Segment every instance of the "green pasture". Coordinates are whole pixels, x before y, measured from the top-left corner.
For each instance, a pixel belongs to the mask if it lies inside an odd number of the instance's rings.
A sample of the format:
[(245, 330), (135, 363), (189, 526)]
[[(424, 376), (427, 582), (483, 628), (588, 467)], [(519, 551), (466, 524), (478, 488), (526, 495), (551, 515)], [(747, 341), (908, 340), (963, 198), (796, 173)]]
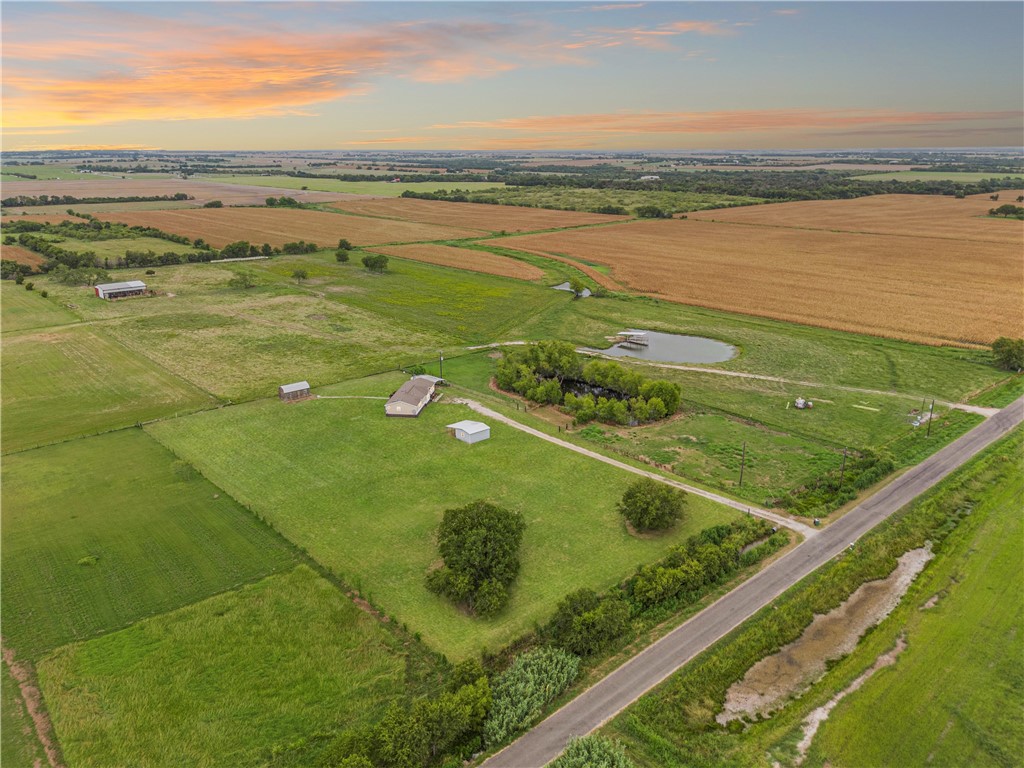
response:
[(363, 612), (305, 565), (138, 624), (116, 633), (62, 648), (38, 664), (39, 677), (69, 766), (248, 766), (264, 764), (275, 746), (285, 746), (316, 732), (373, 723), (404, 691), (404, 659), (394, 642), (373, 616)]
[[(76, 323), (79, 319), (69, 311), (58, 301), (53, 298), (42, 298), (38, 290), (28, 291), (24, 289), (24, 285), (17, 285), (12, 281), (5, 280), (0, 283), (0, 304), (2, 308), (0, 315), (0, 327), (3, 333)], [(36, 278), (29, 278), (34, 282)]]
[(5, 664), (0, 664), (0, 763), (7, 767), (22, 768), (47, 765), (46, 756), (41, 744), (35, 734), (32, 722), (17, 684)]
[[(898, 619), (909, 644), (896, 665), (879, 671), (866, 685), (839, 704), (819, 731), (811, 749), (807, 766), (916, 765), (1002, 766), (1015, 764), (1024, 752), (1024, 671), (1024, 607), (1019, 592), (1024, 564), (1024, 475), (1015, 471), (975, 499), (970, 520), (940, 562), (929, 572), (917, 595), (927, 599), (929, 592), (939, 599), (935, 607), (922, 611), (918, 605), (906, 606)], [(878, 728), (879, 712), (887, 713), (885, 728)]]
[[(214, 175), (212, 176), (196, 176), (197, 180), (220, 183), (281, 188), (286, 189), (344, 193), (382, 197), (400, 197), (403, 191), (432, 192), (455, 189), (471, 190), (488, 189), (502, 186), (494, 182), (427, 182), (395, 183), (384, 181), (344, 181), (326, 178), (307, 178), (277, 175), (273, 176), (241, 175)], [(401, 177), (402, 173), (395, 173), (396, 177)]]
[(5, 456), (2, 477), (2, 603), (5, 641), (22, 657), (33, 659), (58, 646), (119, 628), (141, 618), (175, 608), (293, 565), (296, 556), (284, 541), (141, 430), (130, 429)]
[(153, 251), (159, 255), (168, 252), (173, 252), (178, 254), (195, 252), (196, 248), (164, 239), (149, 237), (139, 237), (137, 238), (122, 238), (107, 240), (81, 240), (70, 238), (64, 238), (59, 241), (60, 247), (73, 252), (93, 252), (101, 261), (106, 258), (112, 261), (119, 257), (124, 257), (126, 250), (139, 251)]
[(211, 406), (210, 396), (120, 344), (95, 326), (76, 325), (64, 328), (3, 334), (3, 373), (0, 389), (2, 393), (3, 449), (6, 453), (132, 425), (137, 422)]
[(637, 206), (654, 205), (668, 212), (678, 213), (761, 203), (766, 201), (762, 198), (720, 194), (650, 190), (599, 189), (566, 187), (507, 186), (471, 192), (469, 198), (474, 202), (581, 211), (594, 211), (605, 206), (617, 206), (626, 209), (631, 215)]
[[(812, 574), (619, 715), (602, 732), (625, 742), (630, 757), (642, 768), (708, 768), (722, 766), (795, 766), (804, 719), (863, 674), (903, 636), (908, 646), (891, 666), (880, 670), (836, 706), (814, 739), (804, 766), (956, 765), (1014, 766), (1024, 746), (1024, 724), (1019, 715), (1024, 699), (1020, 669), (1023, 608), (1015, 596), (1024, 562), (1021, 507), (1024, 482), (1018, 468), (1024, 436), (1019, 428), (860, 540), (855, 552), (843, 555)], [(831, 665), (823, 678), (768, 717), (737, 731), (717, 725), (713, 717), (721, 710), (727, 689), (756, 662), (802, 634), (815, 614), (827, 613), (863, 583), (890, 574), (900, 553), (931, 542), (936, 554), (888, 618), (864, 635), (853, 652)]]
[(986, 180), (997, 180), (1007, 178), (1024, 180), (1024, 174), (1015, 173), (1011, 174), (992, 172), (925, 171), (891, 171), (886, 172), (863, 174), (852, 178), (856, 180), (875, 181), (887, 181), (891, 180), (906, 181), (950, 181), (962, 183), (976, 183)]
[[(637, 564), (658, 558), (673, 544), (707, 526), (730, 518), (730, 510), (691, 497), (686, 522), (668, 536), (640, 540), (629, 535), (614, 507), (633, 476), (489, 420), (492, 439), (470, 447), (446, 435), (445, 424), (475, 416), (464, 406), (432, 404), (416, 419), (386, 418), (382, 399), (320, 399), (294, 404), (265, 401), (151, 425), (151, 434), (196, 464), (212, 481), (271, 521), (279, 531), (364, 593), (383, 610), (419, 633), (431, 647), (459, 660), (487, 648), (495, 650), (546, 618), (563, 595), (582, 586), (604, 589), (630, 573)], [(445, 509), (484, 498), (522, 512), (527, 521), (520, 576), (512, 589), (510, 607), (493, 621), (471, 618), (425, 588), (423, 577), (438, 557), (432, 537)], [(396, 374), (379, 379), (376, 393), (387, 397), (406, 377)], [(324, 394), (345, 395), (347, 384), (325, 389)], [(367, 395), (366, 381), (355, 392)]]

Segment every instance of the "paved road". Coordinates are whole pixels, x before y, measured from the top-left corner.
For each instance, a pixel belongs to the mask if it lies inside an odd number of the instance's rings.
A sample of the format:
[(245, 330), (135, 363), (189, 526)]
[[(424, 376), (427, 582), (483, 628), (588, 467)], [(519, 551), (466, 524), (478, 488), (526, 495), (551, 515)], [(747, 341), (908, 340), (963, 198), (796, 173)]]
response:
[(663, 483), (736, 509), (768, 520), (777, 525), (786, 527), (799, 533), (806, 537), (812, 537), (819, 533), (818, 529), (784, 515), (760, 508), (751, 504), (739, 501), (638, 468), (575, 444), (560, 439), (523, 424), (471, 399), (459, 397), (453, 398), (448, 402), (466, 405), (476, 412), (557, 445), (632, 473), (651, 478)]
[(818, 533), (624, 664), (483, 764), (484, 768), (539, 768), (555, 758), (573, 735), (585, 735), (606, 722), (668, 676), (807, 575), (843, 551), (858, 538), (931, 487), (1024, 420), (1023, 397), (897, 479)]

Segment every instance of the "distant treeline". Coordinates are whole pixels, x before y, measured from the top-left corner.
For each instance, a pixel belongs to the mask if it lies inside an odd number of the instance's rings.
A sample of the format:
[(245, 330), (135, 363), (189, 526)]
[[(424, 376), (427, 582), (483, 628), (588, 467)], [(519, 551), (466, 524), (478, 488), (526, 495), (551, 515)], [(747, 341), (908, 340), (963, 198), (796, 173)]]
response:
[(50, 205), (109, 203), (160, 202), (167, 202), (191, 200), (193, 196), (183, 193), (177, 193), (173, 195), (165, 195), (114, 197), (77, 197), (70, 195), (45, 195), (33, 196), (21, 195), (0, 199), (0, 205), (7, 207), (26, 207)]

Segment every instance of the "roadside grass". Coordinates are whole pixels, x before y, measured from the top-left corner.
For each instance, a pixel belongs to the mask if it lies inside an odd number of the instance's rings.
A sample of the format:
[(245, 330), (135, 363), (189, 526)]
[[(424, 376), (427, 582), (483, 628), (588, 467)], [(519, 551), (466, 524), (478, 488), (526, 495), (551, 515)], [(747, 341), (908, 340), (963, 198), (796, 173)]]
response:
[(1024, 175), (1017, 173), (981, 172), (945, 171), (891, 171), (879, 173), (870, 173), (852, 177), (855, 180), (880, 181), (898, 180), (903, 181), (937, 181), (946, 180), (964, 183), (975, 183), (988, 179), (1001, 179), (1005, 178), (1024, 179)]
[[(384, 181), (342, 181), (337, 179), (296, 177), (279, 175), (271, 176), (243, 175), (206, 175), (194, 177), (198, 180), (219, 183), (270, 187), (299, 190), (306, 188), (312, 191), (332, 192), (385, 197), (400, 197), (403, 191), (410, 190), (418, 192), (435, 192), (439, 190), (463, 189), (468, 190), (490, 189), (500, 187), (501, 183), (489, 182), (407, 182), (396, 183)], [(401, 177), (402, 173), (395, 173), (395, 177)]]
[(369, 724), (381, 717), (387, 705), (403, 696), (404, 661), (398, 645), (373, 617), (362, 611), (306, 565), (145, 621), (113, 634), (61, 648), (38, 664), (38, 673), (68, 764), (79, 766), (258, 765), (269, 759), (271, 750), (323, 730)]
[(295, 564), (290, 546), (142, 431), (130, 429), (5, 456), (2, 475), (2, 602), (5, 641), (21, 656), (35, 660), (54, 647), (116, 629), (146, 616), (166, 611)]
[[(548, 617), (560, 599), (578, 587), (606, 588), (627, 576), (637, 564), (661, 557), (669, 547), (704, 527), (730, 519), (734, 512), (699, 498), (691, 497), (685, 522), (665, 537), (638, 539), (629, 535), (614, 507), (633, 476), (497, 423), (490, 423), (492, 438), (470, 447), (446, 435), (445, 424), (476, 416), (463, 406), (432, 404), (416, 419), (386, 418), (381, 400), (313, 400), (291, 405), (266, 400), (149, 426), (152, 435), (195, 463), (205, 475), (273, 524), (275, 528), (423, 638), (429, 646), (458, 660), (487, 649), (495, 651)], [(424, 577), (438, 557), (433, 537), (444, 510), (482, 497), (523, 513), (527, 522), (520, 575), (512, 588), (509, 608), (494, 620), (473, 619), (425, 588)], [(380, 377), (376, 393), (387, 397), (406, 377), (402, 373)], [(325, 389), (324, 394), (345, 395), (347, 384)], [(353, 391), (368, 394), (366, 380)]]
[[(1019, 714), (1024, 693), (1020, 672), (1022, 616), (1019, 602), (1013, 598), (1022, 568), (1020, 507), (1023, 481), (1018, 470), (1024, 434), (1019, 428), (860, 540), (854, 553), (845, 553), (809, 576), (615, 718), (600, 732), (623, 741), (636, 764), (653, 768), (794, 765), (803, 720), (868, 669), (881, 654), (891, 650), (898, 636), (906, 635), (908, 648), (894, 666), (881, 670), (861, 690), (839, 705), (813, 744), (807, 765), (924, 765), (933, 751), (936, 765), (1012, 765), (1020, 753), (1024, 734)], [(899, 555), (931, 541), (936, 555), (888, 618), (865, 635), (852, 653), (831, 665), (823, 678), (775, 713), (734, 733), (714, 722), (729, 689), (753, 664), (799, 636), (814, 616), (834, 609), (861, 584), (890, 574)], [(938, 593), (938, 607), (923, 608)]]
[[(953, 535), (946, 556), (929, 571), (916, 593), (923, 599), (931, 593), (939, 599), (936, 606), (923, 611), (921, 605), (905, 605), (896, 619), (909, 644), (895, 666), (882, 670), (835, 709), (820, 730), (809, 753), (808, 766), (919, 765), (1007, 766), (1016, 763), (1024, 752), (1024, 670), (1024, 607), (1019, 592), (1024, 561), (1024, 518), (1019, 514), (1024, 504), (1024, 474), (1013, 472), (978, 498), (962, 530)], [(878, 712), (890, 713), (884, 728), (878, 728)], [(1004, 459), (1012, 463), (1020, 454)]]
[(35, 734), (33, 723), (28, 713), (17, 683), (12, 676), (6, 664), (0, 664), (0, 763), (9, 768), (24, 768), (47, 765), (47, 759), (43, 748)]
[(763, 198), (718, 194), (653, 190), (631, 190), (564, 187), (507, 186), (494, 189), (473, 190), (468, 198), (475, 202), (581, 211), (595, 211), (604, 206), (614, 206), (625, 208), (631, 215), (637, 206), (654, 205), (668, 212), (677, 213), (755, 204), (766, 202)]
[(0, 283), (0, 302), (2, 302), (2, 315), (0, 315), (0, 330), (5, 333), (36, 328), (55, 326), (78, 322), (78, 318), (52, 298), (42, 298), (38, 290), (26, 291), (23, 285), (16, 285), (13, 281), (5, 280)]
[(996, 407), (1001, 408), (1008, 405), (1024, 395), (1024, 375), (1018, 374), (1013, 376), (1007, 381), (982, 393), (971, 400), (973, 404), (986, 407)]
[(7, 453), (127, 426), (158, 417), (192, 411), (213, 405), (210, 396), (123, 346), (95, 327), (78, 326), (4, 334), (3, 376), (0, 385), (3, 401), (3, 451)]
[(552, 311), (523, 319), (507, 338), (559, 338), (594, 347), (608, 347), (607, 338), (626, 327), (710, 337), (730, 343), (738, 347), (740, 355), (715, 367), (805, 381), (876, 389), (957, 401), (1011, 376), (993, 367), (988, 350), (927, 346), (703, 309), (647, 298), (618, 295), (614, 298), (570, 301)]

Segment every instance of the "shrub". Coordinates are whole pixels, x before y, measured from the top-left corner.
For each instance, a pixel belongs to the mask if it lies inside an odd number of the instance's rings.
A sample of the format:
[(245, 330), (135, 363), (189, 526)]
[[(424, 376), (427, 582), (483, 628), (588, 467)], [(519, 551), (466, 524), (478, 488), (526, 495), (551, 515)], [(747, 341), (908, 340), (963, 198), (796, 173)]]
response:
[(553, 617), (543, 629), (541, 634), (555, 645), (579, 656), (585, 657), (604, 650), (607, 646), (626, 633), (630, 622), (630, 610), (628, 604), (617, 596), (600, 597), (593, 590), (585, 588), (569, 594), (560, 602)]
[(211, 200), (204, 204), (202, 208), (223, 208), (223, 202), (219, 200)]
[(40, 291), (39, 295), (44, 298), (48, 298), (48, 291), (44, 289)]
[(511, 665), (494, 683), (492, 709), (484, 725), (484, 736), (486, 744), (491, 747), (504, 742), (515, 734), (531, 725), (539, 716), (544, 706), (561, 694), (576, 678), (579, 670), (579, 657), (560, 649), (545, 647), (522, 654)]
[(362, 262), (366, 269), (372, 272), (383, 273), (387, 268), (389, 260), (388, 257), (382, 254), (368, 254), (362, 257)]
[(666, 530), (682, 518), (687, 496), (681, 491), (647, 477), (637, 480), (628, 488), (618, 506), (619, 511), (637, 531)]
[(350, 255), (348, 250), (338, 248), (335, 253), (335, 258), (338, 263), (347, 263), (350, 259)]
[(150, 270), (146, 270), (145, 273), (147, 275), (154, 275), (156, 274), (155, 270), (149, 269)]
[(27, 282), (23, 284), (26, 291), (30, 291), (34, 290), (34, 283), (32, 282)]
[(600, 736), (573, 737), (560, 757), (548, 766), (551, 768), (635, 768), (635, 764), (626, 756), (624, 749), (619, 742)]
[(1024, 339), (1016, 339), (1005, 337), (999, 337), (992, 345), (993, 358), (996, 365), (1004, 370), (1019, 371), (1024, 367)]

